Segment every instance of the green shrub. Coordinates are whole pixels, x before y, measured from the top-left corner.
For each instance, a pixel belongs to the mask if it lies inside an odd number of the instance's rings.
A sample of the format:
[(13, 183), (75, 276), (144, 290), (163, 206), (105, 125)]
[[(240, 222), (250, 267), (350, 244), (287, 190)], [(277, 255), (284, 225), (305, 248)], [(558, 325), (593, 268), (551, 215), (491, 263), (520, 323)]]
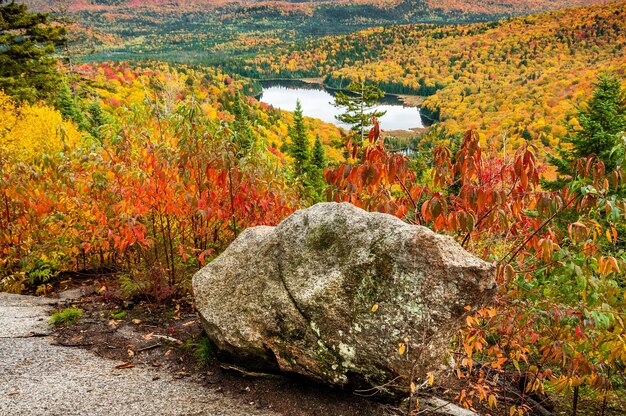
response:
[(207, 365), (214, 360), (215, 356), (214, 349), (212, 344), (209, 338), (205, 334), (197, 340), (189, 340), (182, 344), (181, 348), (191, 351), (195, 359), (198, 364), (203, 366)]
[(47, 283), (54, 279), (58, 274), (59, 263), (57, 258), (36, 258), (31, 263), (23, 265), (27, 275), (28, 284), (32, 287), (37, 287)]
[(195, 345), (194, 356), (199, 365), (206, 365), (210, 363), (215, 357), (213, 346), (211, 342), (207, 336), (202, 336), (199, 341)]
[(51, 315), (50, 322), (55, 325), (59, 325), (70, 326), (76, 323), (82, 315), (82, 310), (75, 308), (67, 308), (63, 310), (56, 312)]
[(127, 313), (126, 311), (113, 310), (109, 312), (111, 318), (115, 320), (120, 320), (126, 317)]

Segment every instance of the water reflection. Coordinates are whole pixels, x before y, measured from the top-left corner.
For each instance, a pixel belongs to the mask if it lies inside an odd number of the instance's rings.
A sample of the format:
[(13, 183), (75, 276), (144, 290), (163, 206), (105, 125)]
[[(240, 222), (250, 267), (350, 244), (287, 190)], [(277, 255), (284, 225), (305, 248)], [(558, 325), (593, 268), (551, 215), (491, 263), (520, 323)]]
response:
[[(335, 107), (332, 103), (334, 102), (333, 91), (325, 89), (318, 85), (295, 81), (268, 81), (262, 83), (263, 89), (259, 100), (274, 107), (290, 111), (295, 111), (297, 99), (301, 102), (303, 115), (316, 118), (346, 128), (347, 125), (336, 120), (335, 115), (341, 114), (345, 109)], [(374, 108), (387, 112), (380, 119), (381, 128), (385, 130), (407, 130), (424, 126), (420, 116), (419, 107), (405, 107), (400, 100), (393, 96), (385, 96), (379, 105)]]

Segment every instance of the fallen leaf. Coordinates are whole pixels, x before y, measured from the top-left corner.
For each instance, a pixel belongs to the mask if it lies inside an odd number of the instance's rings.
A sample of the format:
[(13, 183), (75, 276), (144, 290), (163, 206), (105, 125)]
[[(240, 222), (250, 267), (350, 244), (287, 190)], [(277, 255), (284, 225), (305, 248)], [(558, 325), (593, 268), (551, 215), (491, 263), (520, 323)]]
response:
[(126, 369), (135, 367), (135, 364), (129, 362), (127, 363), (126, 363), (115, 366), (116, 369)]
[(371, 311), (375, 313), (378, 309), (379, 305), (378, 307), (378, 304), (374, 304), (371, 309)]
[(399, 343), (398, 346), (398, 352), (401, 356), (402, 355), (406, 352), (406, 344), (402, 343)]
[(428, 372), (427, 375), (428, 384), (432, 386), (434, 383), (434, 374), (432, 372)]
[(133, 318), (132, 323), (137, 324), (137, 325), (141, 323), (141, 320), (139, 319), (134, 319)]

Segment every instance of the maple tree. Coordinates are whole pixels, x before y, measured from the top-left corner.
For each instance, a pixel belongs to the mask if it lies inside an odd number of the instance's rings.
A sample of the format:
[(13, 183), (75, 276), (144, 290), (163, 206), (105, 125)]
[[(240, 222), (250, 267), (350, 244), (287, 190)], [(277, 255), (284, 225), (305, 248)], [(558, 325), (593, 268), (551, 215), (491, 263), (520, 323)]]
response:
[[(441, 145), (435, 151), (431, 185), (420, 184), (404, 156), (386, 152), (377, 123), (374, 119), (374, 127), (361, 152), (353, 142), (346, 145), (353, 162), (325, 171), (331, 198), (336, 201), (347, 201), (366, 209), (390, 213), (411, 222), (428, 226), (437, 231), (450, 233), (467, 249), (498, 265), (497, 280), (500, 288), (495, 306), (468, 312), (466, 329), (459, 339), (458, 377), (468, 380), (468, 387), (460, 392), (458, 399), (469, 408), (483, 401), (493, 408), (504, 405), (510, 414), (525, 414), (542, 406), (531, 398), (549, 386), (560, 392), (574, 391), (578, 398), (580, 385), (588, 385), (592, 397), (599, 397), (600, 403), (619, 402), (621, 380), (614, 377), (620, 373), (625, 349), (626, 329), (622, 312), (626, 306), (623, 275), (626, 257), (620, 248), (622, 239), (617, 226), (626, 216), (626, 201), (612, 192), (624, 182), (622, 170), (606, 171), (602, 161), (592, 156), (574, 161), (578, 179), (555, 191), (543, 191), (538, 182), (543, 169), (532, 144), (519, 148), (511, 160), (488, 156), (482, 152), (478, 133), (468, 131), (458, 151), (454, 153)], [(498, 399), (510, 395), (507, 382), (511, 377), (527, 381), (521, 391), (506, 404)]]
[[(245, 228), (260, 224), (275, 224), (304, 203), (301, 183), (294, 182), (290, 174), (292, 161), (278, 149), (292, 119), (283, 119), (283, 112), (263, 108), (258, 102), (239, 95), (240, 84), (224, 83), (227, 75), (210, 71), (200, 72), (186, 68), (177, 70), (158, 63), (147, 69), (102, 64), (77, 66), (93, 96), (88, 97), (84, 119), (88, 126), (82, 134), (56, 110), (40, 105), (19, 105), (2, 95), (2, 132), (0, 143), (2, 204), (0, 242), (3, 262), (0, 266), (0, 286), (17, 291), (31, 284), (45, 291), (55, 271), (71, 269), (108, 268), (119, 272), (119, 290), (127, 296), (144, 295), (157, 300), (188, 294), (191, 273), (222, 250)], [(249, 117), (255, 113), (255, 123), (247, 123), (234, 117), (234, 113)]]
[(17, 160), (29, 163), (37, 163), (43, 154), (61, 151), (75, 147), (80, 140), (81, 136), (74, 124), (64, 120), (61, 114), (49, 106), (41, 103), (35, 104), (19, 104), (12, 98), (0, 91), (0, 148), (6, 153), (11, 155)]
[(244, 74), (258, 78), (287, 77), (323, 77), (327, 86), (342, 88), (362, 77), (378, 84), (388, 94), (417, 94), (426, 97), (420, 109), (427, 122), (437, 121), (423, 143), (450, 143), (451, 137), (461, 138), (469, 128), (478, 131), (483, 148), (491, 152), (518, 147), (530, 137), (538, 148), (538, 156), (543, 159), (551, 149), (563, 145), (569, 129), (579, 128), (579, 119), (570, 116), (594, 88), (593, 81), (606, 70), (612, 71), (623, 83), (626, 58), (624, 44), (626, 14), (623, 0), (609, 4), (565, 10), (471, 25), (409, 25), (373, 28), (345, 35), (313, 39), (270, 54), (260, 54), (247, 60), (238, 67)]
[[(619, 90), (623, 68), (623, 1), (608, 5), (470, 26), (412, 26), (372, 29), (352, 35), (310, 41), (307, 48), (291, 49), (278, 56), (256, 56), (245, 69), (263, 75), (282, 73), (319, 75), (328, 72), (327, 82), (345, 83), (364, 75), (388, 89), (429, 94), (425, 106), (442, 121), (434, 130), (431, 166), (421, 176), (406, 156), (388, 151), (375, 116), (369, 136), (362, 141), (348, 138), (344, 152), (329, 145), (345, 138), (335, 126), (268, 107), (251, 97), (252, 83), (218, 70), (152, 62), (142, 64), (108, 63), (76, 65), (76, 95), (63, 90), (54, 109), (43, 103), (20, 103), (0, 93), (0, 289), (19, 292), (29, 285), (45, 292), (59, 270), (103, 269), (115, 273), (115, 284), (107, 288), (106, 296), (145, 297), (156, 302), (189, 295), (190, 274), (220, 253), (244, 228), (261, 224), (274, 225), (297, 209), (320, 199), (347, 201), (368, 210), (384, 212), (454, 237), (465, 248), (497, 266), (498, 294), (493, 306), (467, 312), (465, 327), (453, 344), (457, 375), (464, 383), (456, 398), (470, 409), (481, 404), (513, 416), (541, 409), (546, 391), (573, 396), (573, 413), (584, 395), (602, 415), (610, 404), (623, 407), (623, 367), (626, 359), (624, 218), (626, 214), (621, 163), (610, 151), (619, 143), (620, 117), (611, 122), (611, 144), (598, 153), (580, 145), (566, 162), (571, 179), (549, 190), (540, 182), (553, 173), (543, 159), (544, 150), (573, 134), (580, 142), (596, 135), (592, 114), (610, 104), (619, 110), (623, 97), (600, 94), (576, 114), (571, 111), (589, 95), (596, 69), (613, 68), (618, 78), (608, 83), (613, 91)], [(440, 3), (454, 10), (488, 7), (460, 1)], [(241, 37), (235, 41), (253, 49), (264, 41)], [(514, 152), (499, 153), (503, 130)], [(439, 374), (416, 375), (433, 384)], [(298, 4), (288, 11), (296, 13), (313, 6)], [(522, 387), (511, 391), (512, 380)]]

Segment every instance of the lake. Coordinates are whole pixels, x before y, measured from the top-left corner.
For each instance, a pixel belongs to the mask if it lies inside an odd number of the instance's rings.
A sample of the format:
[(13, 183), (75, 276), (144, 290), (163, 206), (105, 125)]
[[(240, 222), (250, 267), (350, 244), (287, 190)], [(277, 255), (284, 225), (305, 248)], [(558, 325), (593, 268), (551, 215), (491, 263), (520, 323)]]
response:
[[(333, 106), (335, 90), (325, 88), (321, 85), (311, 84), (300, 81), (262, 81), (262, 92), (258, 99), (262, 102), (272, 105), (272, 107), (294, 112), (298, 98), (301, 103), (303, 114), (308, 117), (317, 118), (344, 128), (349, 128), (349, 126), (335, 119), (335, 115), (342, 114), (344, 109)], [(396, 96), (386, 95), (374, 109), (387, 112), (379, 120), (382, 130), (407, 130), (414, 128), (424, 127), (424, 123), (421, 118), (419, 108), (406, 106)]]

